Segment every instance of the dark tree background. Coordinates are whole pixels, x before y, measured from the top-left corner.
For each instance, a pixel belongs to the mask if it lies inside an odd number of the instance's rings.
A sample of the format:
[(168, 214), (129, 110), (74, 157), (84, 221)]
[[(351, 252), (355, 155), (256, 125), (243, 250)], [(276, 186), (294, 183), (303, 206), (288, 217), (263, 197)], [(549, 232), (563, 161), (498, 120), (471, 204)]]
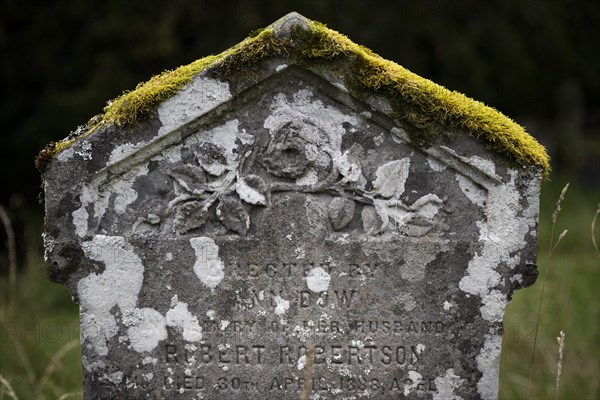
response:
[(34, 156), (49, 142), (58, 140), (102, 110), (107, 101), (166, 69), (171, 69), (206, 55), (220, 52), (241, 40), (251, 31), (269, 24), (290, 11), (297, 11), (347, 35), (353, 40), (427, 78), (493, 106), (521, 123), (549, 149), (555, 173), (569, 174), (587, 186), (598, 185), (600, 149), (600, 4), (597, 0), (557, 1), (528, 0), (384, 1), (262, 1), (156, 0), (134, 1), (118, 0), (76, 1), (2, 0), (0, 14), (0, 86), (2, 90), (0, 109), (0, 160), (1, 166), (0, 203), (9, 208), (17, 226), (24, 226), (27, 219), (41, 221), (42, 209), (37, 200), (41, 180), (33, 165)]

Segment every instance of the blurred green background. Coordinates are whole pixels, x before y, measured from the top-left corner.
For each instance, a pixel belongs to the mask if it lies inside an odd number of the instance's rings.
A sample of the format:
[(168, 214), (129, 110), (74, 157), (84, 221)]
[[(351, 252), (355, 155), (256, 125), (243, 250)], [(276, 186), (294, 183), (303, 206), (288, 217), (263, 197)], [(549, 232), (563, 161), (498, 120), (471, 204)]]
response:
[(103, 109), (106, 102), (160, 72), (221, 51), (243, 39), (251, 31), (267, 25), (292, 10), (319, 21), (418, 74), (491, 105), (514, 119), (546, 146), (552, 158), (552, 179), (543, 185), (540, 221), (539, 268), (543, 277), (550, 242), (551, 216), (559, 194), (566, 181), (571, 183), (555, 228), (555, 237), (565, 229), (570, 230), (550, 260), (539, 329), (536, 359), (529, 397), (525, 395), (542, 278), (531, 288), (517, 293), (506, 313), (500, 379), (501, 399), (554, 399), (557, 350), (556, 337), (562, 329), (566, 334), (566, 347), (559, 399), (600, 399), (600, 264), (592, 243), (591, 225), (600, 197), (600, 4), (593, 0), (414, 1), (206, 1), (200, 0), (142, 1), (66, 1), (0, 0), (0, 133), (0, 202), (10, 218), (16, 241), (16, 283), (8, 278), (9, 255), (6, 229), (0, 228), (0, 399), (11, 398), (9, 386), (19, 399), (81, 399), (81, 364), (78, 343), (78, 311), (66, 290), (45, 280), (41, 246), (43, 210), (38, 201), (40, 178), (32, 163), (35, 156), (49, 141), (60, 140)]

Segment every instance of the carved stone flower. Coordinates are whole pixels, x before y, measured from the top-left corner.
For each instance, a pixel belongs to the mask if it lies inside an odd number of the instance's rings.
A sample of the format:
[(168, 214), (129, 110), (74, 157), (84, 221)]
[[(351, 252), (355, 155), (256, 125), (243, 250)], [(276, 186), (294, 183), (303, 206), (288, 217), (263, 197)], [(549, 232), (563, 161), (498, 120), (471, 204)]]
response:
[(268, 172), (277, 177), (292, 178), (297, 178), (303, 175), (308, 171), (309, 163), (306, 152), (307, 141), (302, 134), (303, 124), (293, 121), (287, 123), (277, 130), (274, 136), (266, 150), (262, 162)]
[(332, 163), (331, 156), (325, 151), (322, 141), (325, 137), (314, 124), (304, 120), (286, 122), (272, 132), (272, 138), (268, 146), (263, 153), (263, 158), (261, 162), (268, 172), (277, 177), (295, 179), (303, 177), (312, 176), (317, 179), (326, 176), (331, 170)]

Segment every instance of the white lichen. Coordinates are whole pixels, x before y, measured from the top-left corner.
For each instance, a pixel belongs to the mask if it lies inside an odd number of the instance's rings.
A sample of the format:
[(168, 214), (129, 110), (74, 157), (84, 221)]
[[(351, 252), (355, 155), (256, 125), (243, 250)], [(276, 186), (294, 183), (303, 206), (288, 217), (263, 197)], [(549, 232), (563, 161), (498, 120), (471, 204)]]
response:
[(158, 109), (158, 115), (162, 125), (158, 132), (160, 137), (200, 117), (224, 102), (229, 101), (232, 97), (228, 83), (204, 77), (197, 76), (185, 87), (174, 96), (162, 103)]
[(166, 325), (180, 329), (184, 340), (190, 342), (196, 342), (202, 340), (202, 329), (196, 316), (193, 315), (188, 309), (188, 304), (184, 302), (178, 301), (176, 305), (169, 310), (166, 314)]
[[(459, 283), (459, 288), (468, 295), (480, 296), (482, 304), (480, 311), (483, 319), (493, 323), (501, 322), (508, 298), (501, 290), (502, 281), (500, 273), (495, 269), (502, 264), (512, 270), (521, 263), (518, 253), (527, 245), (526, 236), (536, 226), (538, 209), (539, 184), (532, 183), (527, 187), (525, 195), (528, 204), (524, 209), (521, 204), (521, 195), (515, 184), (519, 176), (519, 171), (508, 169), (509, 179), (506, 183), (489, 186), (488, 191), (487, 204), (485, 209), (486, 220), (477, 222), (480, 232), (479, 242), (484, 245), (469, 261), (466, 274)], [(485, 343), (477, 358), (478, 368), (483, 374), (478, 383), (478, 390), (482, 398), (496, 398), (498, 391), (498, 375), (501, 338), (490, 327), (490, 333), (486, 335)], [(495, 174), (489, 163), (475, 160), (489, 174)]]
[(93, 348), (98, 355), (108, 355), (107, 341), (116, 335), (118, 331), (116, 320), (110, 309), (117, 305), (121, 311), (135, 309), (137, 304), (138, 294), (141, 288), (143, 281), (144, 266), (132, 247), (123, 237), (115, 236), (95, 235), (93, 239), (82, 243), (82, 248), (87, 258), (104, 263), (106, 269), (100, 274), (92, 273), (80, 280), (77, 285), (81, 308), (81, 334), (83, 343)]
[(476, 184), (470, 179), (466, 177), (461, 174), (457, 173), (456, 175), (456, 179), (458, 182), (461, 190), (470, 201), (480, 207), (484, 206), (486, 200), (487, 194), (485, 190)]
[(483, 399), (488, 399), (497, 398), (498, 394), (498, 387), (499, 369), (501, 346), (502, 338), (500, 335), (486, 334), (483, 347), (476, 359), (478, 368), (483, 374), (477, 384), (478, 391)]
[(303, 370), (305, 366), (306, 362), (306, 355), (303, 355), (299, 357), (297, 363), (297, 369), (299, 370)]
[(196, 260), (193, 269), (195, 273), (203, 284), (212, 290), (224, 279), (224, 265), (218, 254), (219, 249), (214, 240), (208, 237), (199, 237), (197, 238), (190, 238), (190, 245), (195, 249)]
[(443, 309), (446, 311), (449, 311), (452, 306), (452, 303), (448, 302), (449, 301), (444, 301), (443, 305)]
[(276, 315), (280, 316), (284, 315), (287, 310), (288, 310), (290, 306), (290, 301), (286, 300), (279, 296), (274, 296), (274, 299), (276, 303), (276, 306), (274, 311)]
[(313, 292), (318, 293), (323, 292), (328, 290), (330, 281), (331, 279), (330, 274), (325, 271), (322, 267), (313, 267), (309, 272), (306, 277), (307, 287)]
[(141, 319), (127, 329), (127, 334), (132, 348), (138, 352), (146, 352), (154, 350), (158, 346), (159, 342), (167, 338), (167, 334), (165, 322), (165, 318), (157, 311), (151, 308), (143, 308), (138, 310), (141, 315)]
[(409, 395), (411, 391), (416, 390), (418, 386), (422, 381), (422, 375), (416, 371), (412, 370), (408, 370), (408, 378), (410, 379), (411, 383), (407, 385), (405, 384), (403, 390), (404, 395), (407, 396)]
[(436, 387), (436, 391), (433, 395), (433, 400), (463, 400), (462, 398), (454, 393), (454, 390), (462, 386), (462, 385), (465, 380), (456, 375), (453, 368), (446, 369), (445, 376), (436, 377), (434, 381)]
[[(502, 321), (503, 311), (507, 301), (506, 296), (501, 292), (494, 288), (501, 283), (501, 276), (496, 270), (497, 266), (505, 264), (512, 270), (518, 265), (519, 258), (511, 255), (522, 249), (526, 244), (525, 237), (531, 228), (536, 226), (537, 202), (531, 202), (531, 197), (528, 197), (529, 206), (523, 211), (520, 202), (520, 195), (515, 183), (517, 171), (509, 170), (510, 180), (504, 184), (490, 187), (488, 197), (486, 211), (487, 220), (479, 223), (480, 233), (479, 242), (484, 245), (479, 253), (474, 254), (468, 265), (467, 275), (463, 277), (459, 283), (459, 288), (467, 293), (480, 296), (483, 304), (481, 308), (482, 317), (486, 320), (492, 322)], [(519, 216), (522, 210), (525, 217)]]

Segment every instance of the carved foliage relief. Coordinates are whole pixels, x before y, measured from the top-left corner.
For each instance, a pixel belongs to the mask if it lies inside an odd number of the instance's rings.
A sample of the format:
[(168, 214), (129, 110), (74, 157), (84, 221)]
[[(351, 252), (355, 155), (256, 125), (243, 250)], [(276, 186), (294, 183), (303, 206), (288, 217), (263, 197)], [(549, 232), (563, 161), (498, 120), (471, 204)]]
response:
[[(369, 130), (373, 124), (368, 118), (322, 102), (309, 90), (303, 87), (292, 94), (279, 93), (272, 97), (267, 115), (253, 132), (243, 127), (239, 115), (209, 129), (202, 129), (188, 136), (180, 143), (155, 156), (132, 177), (132, 187), (139, 194), (127, 211), (135, 216), (130, 225), (134, 233), (171, 232), (181, 235), (195, 233), (247, 235), (262, 214), (260, 210), (270, 206), (274, 197), (280, 193), (294, 191), (317, 197), (325, 203), (331, 231), (377, 235), (394, 232), (413, 223), (423, 235), (442, 220), (443, 195), (432, 192), (408, 196), (405, 185), (411, 173), (411, 161), (414, 151), (390, 132), (386, 131), (374, 138)], [(162, 188), (156, 187), (156, 178), (151, 179), (154, 190), (141, 189), (144, 174), (152, 175), (151, 162), (161, 162)], [(107, 192), (99, 197), (110, 198), (111, 183), (99, 190)], [(383, 143), (383, 147), (395, 147), (395, 151), (380, 151), (377, 147)]]

